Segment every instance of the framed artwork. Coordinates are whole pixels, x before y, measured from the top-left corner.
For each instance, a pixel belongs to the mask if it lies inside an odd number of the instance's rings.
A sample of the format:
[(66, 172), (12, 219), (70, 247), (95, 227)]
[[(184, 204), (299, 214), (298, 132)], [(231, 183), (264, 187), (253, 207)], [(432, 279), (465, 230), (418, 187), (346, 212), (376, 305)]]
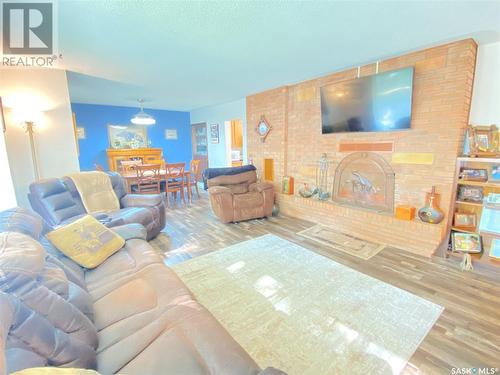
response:
[(458, 194), (457, 196), (458, 200), (462, 201), (478, 203), (482, 203), (483, 199), (483, 188), (481, 187), (469, 186), (465, 185), (461, 185), (459, 186), (458, 187)]
[(483, 182), (488, 180), (488, 173), (487, 169), (464, 168), (463, 168), (462, 169), (460, 173), (460, 179), (467, 181), (483, 181)]
[(86, 139), (85, 127), (76, 127), (77, 138), (80, 139)]
[(481, 253), (482, 249), (481, 239), (479, 235), (474, 233), (470, 233), (452, 232), (452, 251), (462, 252), (467, 253)]
[(496, 182), (500, 183), (500, 165), (495, 165), (493, 166), (492, 167), (491, 180), (492, 182)]
[(178, 138), (178, 136), (177, 129), (165, 129), (165, 139), (168, 140), (177, 140)]
[(212, 144), (218, 144), (220, 140), (219, 137), (219, 124), (211, 124), (210, 127), (210, 140)]
[(108, 135), (110, 147), (116, 149), (130, 149), (143, 148), (148, 147), (147, 127), (143, 126), (127, 125), (108, 125)]
[(294, 181), (293, 177), (289, 176), (284, 176), (283, 179), (282, 188), (283, 186), (283, 194), (292, 195), (294, 194)]
[(2, 100), (1, 96), (0, 99), (0, 120), (3, 132), (5, 133), (6, 131), (6, 126), (4, 114)]
[(454, 216), (454, 226), (460, 228), (468, 229), (472, 229), (476, 227), (476, 216), (474, 213), (470, 213), (456, 212)]

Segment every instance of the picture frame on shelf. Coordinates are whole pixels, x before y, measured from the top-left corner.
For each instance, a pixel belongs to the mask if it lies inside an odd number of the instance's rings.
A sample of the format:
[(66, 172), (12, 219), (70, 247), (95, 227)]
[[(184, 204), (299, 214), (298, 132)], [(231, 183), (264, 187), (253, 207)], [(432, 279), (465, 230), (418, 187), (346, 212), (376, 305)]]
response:
[(457, 212), (454, 215), (454, 226), (458, 228), (467, 229), (475, 229), (477, 224), (477, 221), (476, 214), (473, 213)]
[(210, 142), (213, 144), (218, 144), (220, 140), (219, 131), (219, 124), (211, 124), (210, 127)]
[(461, 170), (459, 177), (462, 180), (467, 181), (471, 181), (486, 182), (488, 179), (488, 170), (486, 169), (471, 168), (463, 167)]
[(482, 245), (481, 238), (478, 234), (472, 233), (453, 232), (451, 237), (452, 237), (452, 252), (473, 253), (482, 253)]
[(282, 190), (283, 194), (292, 195), (294, 194), (294, 178), (290, 176), (285, 176), (283, 177)]
[(459, 187), (458, 185), (457, 199), (460, 201), (476, 203), (482, 203), (484, 195), (482, 187), (471, 186), (467, 185), (460, 185)]
[(495, 183), (500, 183), (500, 165), (493, 165), (492, 168), (491, 177), (491, 181)]
[(498, 129), (496, 125), (482, 126), (475, 126), (469, 125), (467, 129), (468, 139), (470, 147), (470, 155), (474, 157), (494, 157), (500, 155), (499, 140), (499, 133)]

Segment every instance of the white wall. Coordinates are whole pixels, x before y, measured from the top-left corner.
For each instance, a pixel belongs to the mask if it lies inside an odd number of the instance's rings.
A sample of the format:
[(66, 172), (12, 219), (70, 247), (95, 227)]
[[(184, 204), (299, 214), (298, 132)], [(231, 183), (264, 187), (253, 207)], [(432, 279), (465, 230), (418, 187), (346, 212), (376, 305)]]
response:
[(475, 125), (486, 125), (495, 124), (500, 127), (500, 42), (479, 45), (478, 49), (471, 107), (470, 118), (469, 123)]
[(8, 157), (18, 204), (24, 207), (30, 207), (27, 197), (29, 184), (34, 181), (34, 174), (28, 136), (20, 124), (18, 114), (23, 115), (31, 111), (44, 113), (36, 122), (35, 137), (35, 144), (37, 152), (40, 178), (60, 177), (66, 174), (79, 171), (79, 166), (73, 127), (67, 80), (65, 71), (54, 69), (20, 69), (0, 69), (0, 95), (3, 99), (7, 127), (7, 131), (5, 135)]
[(242, 121), (243, 127), (243, 161), (247, 162), (246, 116), (246, 98), (224, 104), (196, 109), (190, 112), (191, 124), (207, 122), (207, 130), (208, 132), (211, 124), (219, 123), (220, 139), (219, 144), (212, 144), (208, 137), (208, 147), (209, 167), (229, 167), (226, 151), (225, 121), (235, 120), (238, 119)]
[[(1, 129), (0, 130), (0, 181), (1, 185), (0, 204), (0, 211), (16, 206), (17, 204), (16, 198), (9, 165), (8, 160), (5, 142), (4, 135)], [(0, 120), (0, 128), (2, 124), (1, 119)]]

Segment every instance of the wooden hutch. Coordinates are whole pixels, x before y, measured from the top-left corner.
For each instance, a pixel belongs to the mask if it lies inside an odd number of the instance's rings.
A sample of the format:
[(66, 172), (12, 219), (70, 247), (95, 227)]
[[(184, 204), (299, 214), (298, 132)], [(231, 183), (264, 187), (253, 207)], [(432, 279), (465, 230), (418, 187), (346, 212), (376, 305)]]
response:
[(119, 171), (121, 161), (128, 160), (141, 160), (145, 163), (152, 160), (157, 160), (162, 159), (162, 148), (139, 148), (135, 149), (107, 149), (108, 163), (109, 169), (112, 171)]

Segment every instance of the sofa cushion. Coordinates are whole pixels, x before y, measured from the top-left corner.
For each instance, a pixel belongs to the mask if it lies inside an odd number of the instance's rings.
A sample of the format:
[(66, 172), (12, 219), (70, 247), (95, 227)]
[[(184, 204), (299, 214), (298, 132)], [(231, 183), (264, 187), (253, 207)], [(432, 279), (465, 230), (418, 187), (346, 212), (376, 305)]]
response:
[(0, 232), (17, 232), (25, 234), (37, 240), (40, 238), (41, 234), (47, 231), (48, 229), (43, 219), (36, 213), (30, 210), (18, 207), (10, 209), (0, 212)]
[(125, 245), (125, 240), (102, 224), (90, 215), (86, 216), (77, 220), (72, 223), (57, 229), (47, 234), (47, 238), (62, 252), (81, 266), (91, 269), (96, 267)]
[(54, 226), (72, 217), (83, 214), (86, 212), (80, 201), (75, 200), (60, 179), (53, 178), (38, 181), (35, 183), (31, 184), (29, 188), (30, 192), (28, 196), (32, 207), (36, 211), (45, 218), (50, 225)]
[[(27, 308), (43, 316), (57, 329), (65, 332), (70, 336), (93, 348), (97, 347), (97, 332), (90, 319), (86, 316), (75, 306), (48, 287), (47, 283), (41, 277), (45, 268), (45, 252), (42, 246), (30, 237), (20, 233), (10, 232), (0, 233), (0, 291), (11, 294), (21, 301)], [(63, 288), (55, 288), (60, 291)], [(61, 279), (61, 283), (66, 282)]]

